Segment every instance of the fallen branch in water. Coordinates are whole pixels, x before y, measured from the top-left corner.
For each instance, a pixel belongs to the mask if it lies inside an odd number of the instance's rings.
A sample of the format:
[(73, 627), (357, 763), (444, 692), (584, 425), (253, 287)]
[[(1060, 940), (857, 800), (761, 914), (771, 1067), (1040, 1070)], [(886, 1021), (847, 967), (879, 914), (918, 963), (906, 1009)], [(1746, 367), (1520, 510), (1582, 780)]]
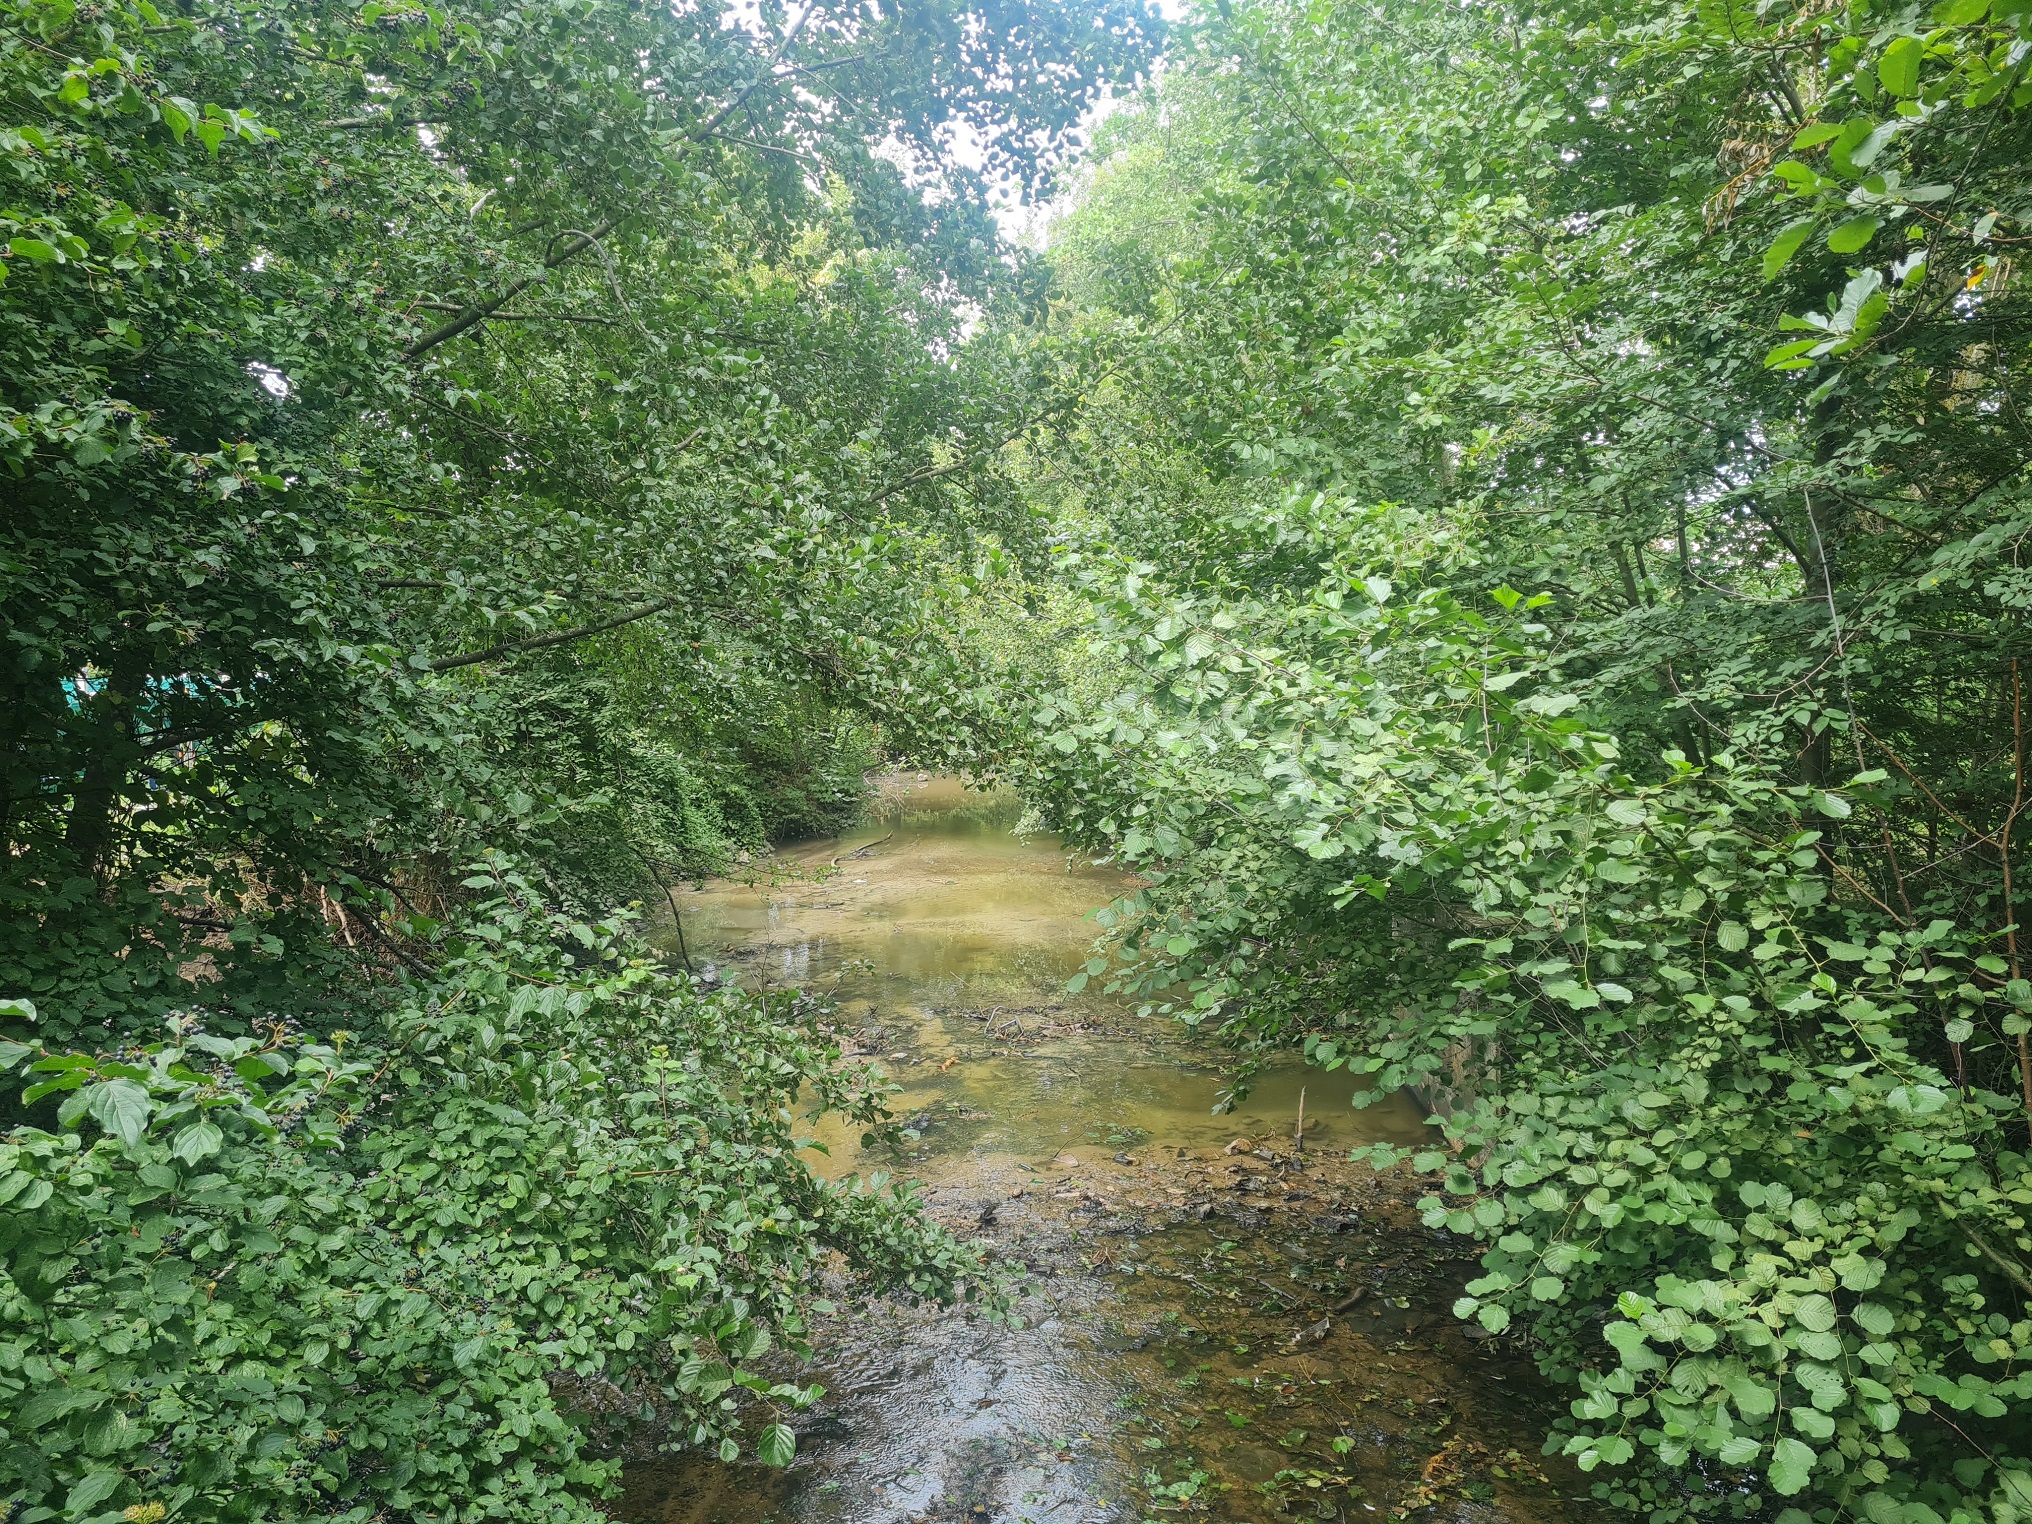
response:
[(830, 861), (830, 866), (837, 868), (843, 860), (851, 860), (862, 856), (893, 839), (896, 832), (892, 829), (887, 835), (852, 851), (837, 855)]

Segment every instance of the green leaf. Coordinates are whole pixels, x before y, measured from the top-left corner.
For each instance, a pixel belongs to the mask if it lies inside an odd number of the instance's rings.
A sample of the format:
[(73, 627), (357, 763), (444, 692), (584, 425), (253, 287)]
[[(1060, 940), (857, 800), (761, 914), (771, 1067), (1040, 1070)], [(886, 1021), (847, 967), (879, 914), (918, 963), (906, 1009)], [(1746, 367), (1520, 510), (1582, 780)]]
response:
[(97, 1470), (89, 1473), (71, 1487), (65, 1501), (65, 1512), (74, 1517), (79, 1517), (116, 1493), (124, 1480), (123, 1474), (116, 1470)]
[(776, 1423), (763, 1430), (758, 1446), (758, 1455), (763, 1464), (774, 1467), (788, 1466), (796, 1453), (796, 1435), (786, 1424)]
[(154, 1105), (146, 1090), (133, 1080), (119, 1078), (94, 1084), (86, 1092), (86, 1110), (108, 1133), (118, 1137), (129, 1151), (139, 1145), (145, 1133)]
[(109, 1399), (109, 1393), (99, 1389), (49, 1385), (29, 1396), (18, 1408), (15, 1422), (20, 1429), (32, 1431), (76, 1411), (93, 1409), (104, 1405)]
[(1870, 168), (1893, 136), (1906, 124), (1900, 119), (1893, 119), (1878, 125), (1844, 156), (1851, 171), (1859, 176)]
[(1793, 1340), (1800, 1352), (1810, 1359), (1825, 1362), (1834, 1362), (1840, 1359), (1843, 1349), (1842, 1339), (1832, 1332), (1818, 1331), (1800, 1331), (1793, 1336)]
[(1716, 931), (1716, 942), (1721, 949), (1728, 952), (1738, 952), (1747, 948), (1749, 939), (1748, 929), (1739, 922), (1732, 920), (1724, 920)]
[(1807, 1486), (1816, 1456), (1815, 1451), (1798, 1439), (1788, 1437), (1777, 1440), (1767, 1476), (1774, 1491), (1784, 1496), (1796, 1495)]
[(1881, 224), (1880, 217), (1868, 214), (1851, 218), (1837, 226), (1828, 234), (1827, 245), (1831, 252), (1842, 254), (1854, 253), (1866, 247), (1874, 237)]
[(172, 1155), (188, 1164), (194, 1164), (218, 1151), (223, 1144), (223, 1135), (219, 1127), (208, 1121), (200, 1120), (184, 1127), (177, 1134), (171, 1146)]
[(1824, 1331), (1832, 1329), (1836, 1320), (1836, 1308), (1828, 1297), (1815, 1293), (1800, 1299), (1793, 1314), (1794, 1320), (1809, 1330)]
[(724, 1438), (718, 1448), (718, 1455), (721, 1462), (731, 1464), (739, 1458), (739, 1445), (731, 1438)]
[(1841, 174), (1858, 180), (1902, 124), (1899, 118), (1880, 124), (1870, 117), (1856, 116), (1847, 120), (1828, 148), (1828, 163)]
[[(1776, 278), (1790, 262), (1817, 225), (1817, 218), (1803, 218), (1788, 224), (1766, 250), (1762, 262), (1762, 277), (1767, 282)], [(1838, 129), (1829, 127), (1828, 132), (1831, 137)]]
[(1789, 1410), (1790, 1421), (1797, 1430), (1812, 1439), (1825, 1440), (1834, 1436), (1834, 1420), (1825, 1413), (1810, 1407), (1794, 1407)]
[(1776, 1409), (1776, 1394), (1768, 1383), (1736, 1365), (1733, 1369), (1725, 1367), (1718, 1379), (1740, 1415), (1746, 1420), (1755, 1421), (1769, 1416)]
[(1823, 341), (1817, 338), (1793, 341), (1774, 347), (1764, 356), (1764, 364), (1767, 369), (1784, 371), (1810, 368), (1814, 362), (1808, 353), (1819, 347)]
[(1907, 35), (1894, 39), (1884, 52), (1877, 65), (1878, 78), (1886, 90), (1894, 96), (1909, 97), (1918, 93), (1918, 80), (1924, 45), (1919, 38)]

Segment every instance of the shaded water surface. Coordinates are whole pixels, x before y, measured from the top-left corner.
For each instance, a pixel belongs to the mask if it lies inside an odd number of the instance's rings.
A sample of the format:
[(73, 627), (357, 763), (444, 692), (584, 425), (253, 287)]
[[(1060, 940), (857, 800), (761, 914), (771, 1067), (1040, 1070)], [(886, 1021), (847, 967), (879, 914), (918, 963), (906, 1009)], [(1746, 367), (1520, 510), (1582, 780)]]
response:
[[(1167, 1518), (1548, 1520), (1577, 1517), (1578, 1478), (1537, 1458), (1549, 1408), (1517, 1354), (1470, 1341), (1446, 1311), (1469, 1267), (1466, 1247), (1420, 1228), (1402, 1184), (1345, 1161), (1351, 1145), (1420, 1138), (1420, 1113), (1403, 1097), (1354, 1111), (1350, 1078), (1287, 1066), (1264, 1074), (1232, 1114), (1214, 1116), (1220, 1076), (1167, 1025), (1106, 997), (1063, 993), (1096, 932), (1086, 914), (1125, 890), (1119, 874), (1071, 863), (1050, 838), (1016, 836), (1014, 801), (964, 793), (955, 782), (889, 779), (879, 821), (845, 841), (808, 844), (769, 867), (770, 880), (680, 896), (689, 953), (744, 981), (836, 991), (842, 1040), (893, 1076), (903, 1144), (864, 1152), (844, 1130), (822, 1131), (825, 1173), (886, 1169), (918, 1179), (939, 1218), (992, 1241), (999, 1258), (1028, 1277), (1014, 1330), (963, 1312), (863, 1306), (822, 1322), (813, 1371), (830, 1395), (799, 1422), (799, 1455), (787, 1472), (689, 1457), (636, 1466), (621, 1513), (661, 1524), (879, 1524), (965, 1520), (988, 1524), (1120, 1524)], [(1295, 1144), (1303, 1088), (1304, 1148)]]

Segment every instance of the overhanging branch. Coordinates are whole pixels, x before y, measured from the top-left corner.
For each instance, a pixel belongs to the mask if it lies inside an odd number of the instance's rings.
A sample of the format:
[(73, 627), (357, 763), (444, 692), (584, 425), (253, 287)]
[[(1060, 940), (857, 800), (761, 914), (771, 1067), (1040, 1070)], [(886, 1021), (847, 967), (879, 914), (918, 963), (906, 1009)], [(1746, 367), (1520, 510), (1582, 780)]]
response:
[(440, 672), (481, 664), (526, 652), (574, 642), (651, 616), (674, 606), (679, 600), (674, 597), (667, 597), (631, 608), (605, 620), (567, 630), (500, 642), (487, 648), (435, 660), (429, 664), (429, 671)]
[(540, 282), (548, 272), (598, 244), (617, 225), (618, 219), (609, 219), (592, 232), (575, 234), (548, 256), (538, 272), (514, 281), (501, 293), (486, 301), (468, 306), (458, 315), (418, 338), (404, 350), (405, 358), (414, 359), (430, 349), (464, 333), (493, 316), (529, 287)]
[(701, 142), (711, 136), (763, 85), (777, 80), (776, 69), (806, 22), (817, 8), (817, 0), (809, 0), (768, 60), (764, 70), (736, 94), (733, 99), (689, 135)]
[[(495, 310), (488, 315), (490, 321), (551, 321), (609, 326), (624, 326), (618, 319), (579, 313)], [(409, 310), (462, 313), (469, 309), (461, 304), (430, 301), (419, 301), (410, 304)]]

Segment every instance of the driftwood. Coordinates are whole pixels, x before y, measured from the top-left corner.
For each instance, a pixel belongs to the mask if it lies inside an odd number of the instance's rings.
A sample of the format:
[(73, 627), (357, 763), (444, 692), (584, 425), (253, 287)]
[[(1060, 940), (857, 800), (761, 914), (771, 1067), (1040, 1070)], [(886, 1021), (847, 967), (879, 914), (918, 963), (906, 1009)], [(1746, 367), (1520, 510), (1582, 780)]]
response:
[(852, 851), (837, 855), (830, 861), (830, 866), (837, 868), (841, 862), (860, 858), (879, 846), (893, 839), (896, 832), (892, 829), (887, 835)]

